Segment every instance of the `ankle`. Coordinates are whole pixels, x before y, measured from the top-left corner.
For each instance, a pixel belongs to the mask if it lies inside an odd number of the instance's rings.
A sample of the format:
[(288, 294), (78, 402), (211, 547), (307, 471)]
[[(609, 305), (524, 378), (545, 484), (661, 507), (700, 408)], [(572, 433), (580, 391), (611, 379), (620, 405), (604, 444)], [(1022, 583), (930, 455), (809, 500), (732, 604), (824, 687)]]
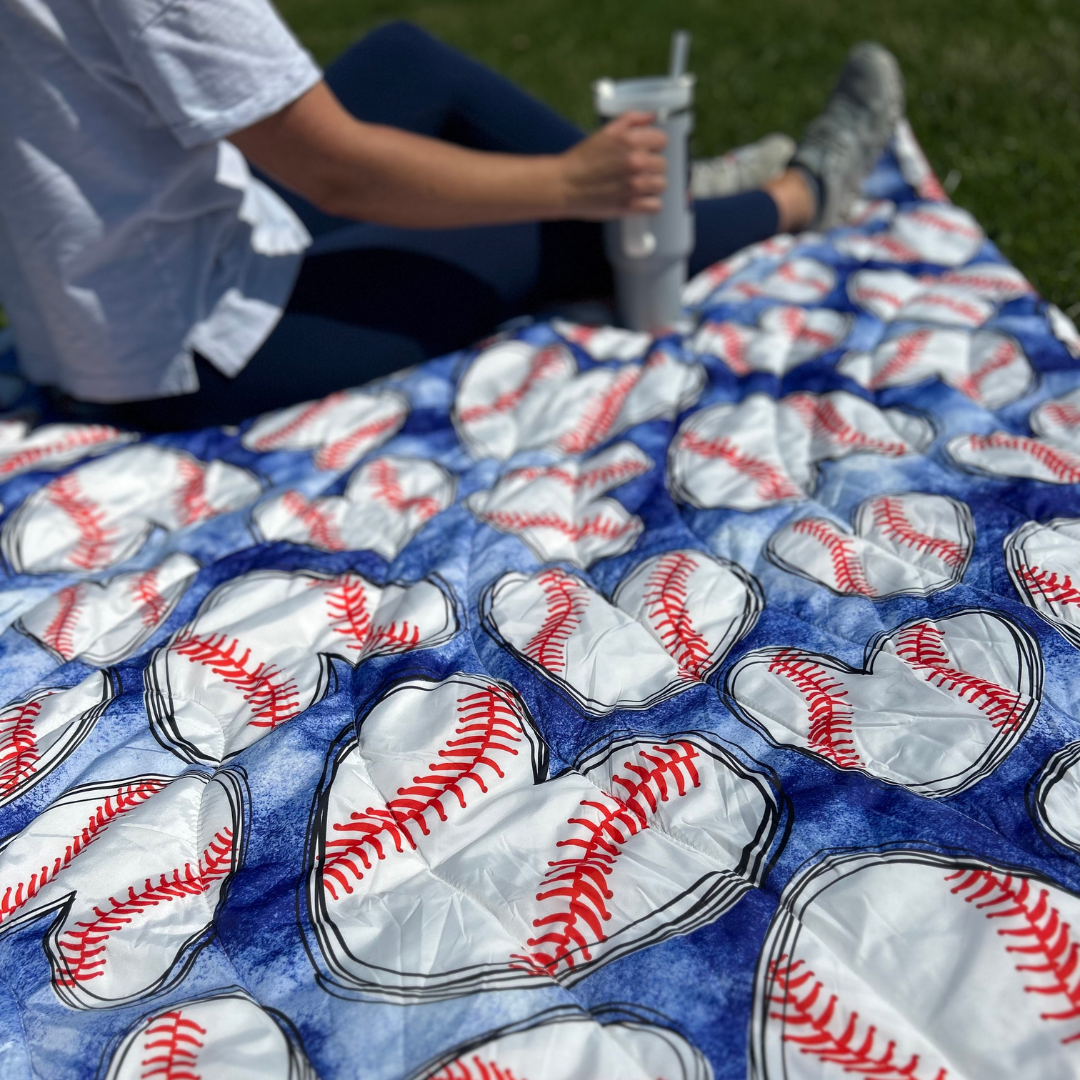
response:
[(766, 183), (763, 188), (772, 198), (777, 207), (778, 217), (778, 232), (793, 232), (805, 229), (814, 221), (818, 213), (820, 192), (816, 190), (819, 186), (805, 170), (797, 166), (789, 168), (780, 176)]

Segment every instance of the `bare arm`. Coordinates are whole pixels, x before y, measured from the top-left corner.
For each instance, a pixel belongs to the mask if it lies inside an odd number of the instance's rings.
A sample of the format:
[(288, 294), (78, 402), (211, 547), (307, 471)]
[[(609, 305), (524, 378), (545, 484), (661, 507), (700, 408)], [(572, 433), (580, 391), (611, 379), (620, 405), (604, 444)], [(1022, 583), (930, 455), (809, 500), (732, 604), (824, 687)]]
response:
[(433, 228), (568, 218), (602, 220), (630, 212), (656, 212), (664, 184), (663, 133), (650, 125), (652, 116), (642, 113), (625, 114), (563, 154), (534, 156), (479, 152), (385, 126), (359, 122), (343, 108), (323, 81), (278, 113), (232, 135), (229, 139), (257, 166), (328, 214), (402, 227)]

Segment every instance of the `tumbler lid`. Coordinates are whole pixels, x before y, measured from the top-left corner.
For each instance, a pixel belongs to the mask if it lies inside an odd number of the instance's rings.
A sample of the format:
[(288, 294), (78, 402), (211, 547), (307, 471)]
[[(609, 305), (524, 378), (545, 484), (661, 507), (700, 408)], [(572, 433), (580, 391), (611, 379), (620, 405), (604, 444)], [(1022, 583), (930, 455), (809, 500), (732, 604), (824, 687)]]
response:
[(695, 75), (684, 74), (674, 78), (669, 76), (624, 80), (600, 79), (593, 83), (594, 102), (597, 113), (603, 117), (615, 117), (627, 111), (636, 110), (651, 112), (675, 112), (692, 106)]

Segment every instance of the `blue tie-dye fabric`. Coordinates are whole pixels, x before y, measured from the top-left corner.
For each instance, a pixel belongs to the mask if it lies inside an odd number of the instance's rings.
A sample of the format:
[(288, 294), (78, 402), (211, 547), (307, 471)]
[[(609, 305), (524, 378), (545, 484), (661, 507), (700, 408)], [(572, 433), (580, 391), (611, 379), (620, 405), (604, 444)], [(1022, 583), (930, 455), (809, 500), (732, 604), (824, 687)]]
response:
[[(107, 666), (103, 706), (52, 760), (44, 737), (20, 735), (12, 706), (0, 714), (0, 770), (4, 775), (0, 860), (0, 1078), (289, 1076), (530, 1080), (599, 1076), (732, 1077), (1080, 1076), (1080, 965), (1069, 916), (1080, 911), (1080, 804), (1069, 802), (1080, 722), (1077, 639), (1069, 640), (1068, 544), (1080, 574), (1080, 541), (1064, 530), (1057, 579), (1017, 591), (1005, 541), (1027, 523), (1080, 517), (1080, 486), (1069, 481), (1068, 418), (1055, 429), (1056, 483), (960, 463), (945, 447), (957, 436), (998, 432), (1031, 439), (1030, 413), (1080, 388), (1080, 369), (1063, 324), (1032, 291), (998, 302), (982, 326), (1016, 342), (1032, 373), (993, 411), (980, 402), (978, 381), (952, 386), (938, 377), (869, 389), (836, 370), (843, 358), (929, 324), (890, 325), (851, 298), (850, 275), (866, 267), (939, 277), (956, 266), (845, 255), (844, 238), (885, 234), (895, 207), (879, 207), (861, 224), (754, 257), (698, 300), (694, 320), (756, 327), (763, 311), (790, 301), (731, 286), (763, 280), (785, 260), (807, 257), (836, 272), (823, 294), (793, 306), (848, 314), (840, 343), (776, 376), (694, 348), (696, 329), (654, 343), (672, 365), (701, 364), (708, 378), (691, 404), (583, 443), (589, 455), (631, 442), (648, 460), (609, 493), (642, 528), (583, 569), (482, 522), (477, 497), (513, 469), (547, 467), (569, 454), (536, 444), (500, 461), (465, 443), (456, 394), (479, 349), (433, 361), (380, 383), (408, 400), (401, 430), (344, 468), (317, 469), (311, 449), (245, 449), (247, 426), (141, 440), (240, 468), (259, 481), (233, 510), (155, 525), (127, 561), (48, 571), (19, 540), (20, 506), (49, 482), (130, 448), (44, 470), (29, 468), (2, 484), (5, 569), (0, 701), (18, 703), (43, 687), (74, 688), (98, 669), (34, 635), (34, 608), (88, 576), (103, 582), (184, 551), (200, 565), (174, 607), (131, 654)], [(338, 766), (389, 689), (408, 679), (438, 683), (458, 671), (516, 690), (547, 749), (532, 746), (537, 783), (564, 783), (614, 741), (679, 747), (692, 731), (699, 764), (710, 751), (768, 793), (752, 865), (733, 857), (738, 893), (722, 904), (702, 885), (699, 911), (666, 921), (648, 882), (669, 878), (679, 896), (698, 884), (680, 880), (675, 851), (716, 861), (709, 844), (747, 804), (705, 801), (697, 818), (649, 818), (709, 785), (668, 792), (606, 835), (614, 853), (578, 901), (611, 916), (581, 923), (599, 958), (582, 978), (568, 961), (508, 978), (463, 975), (436, 993), (415, 970), (410, 934), (447, 935), (482, 954), (493, 931), (470, 912), (532, 905), (552, 861), (575, 849), (517, 850), (529, 804), (503, 802), (468, 826), (483, 865), (442, 872), (454, 890), (492, 890), (453, 909), (461, 920), (424, 910), (427, 885), (405, 876), (390, 916), (379, 895), (366, 899), (379, 941), (350, 968), (331, 920), (317, 924), (309, 882), (320, 855), (319, 828)], [(331, 649), (315, 704), (267, 724), (233, 757), (188, 751), (149, 713), (154, 656), (178, 642), (213, 590), (252, 571), (312, 571), (315, 583), (353, 573), (378, 586), (435, 577), (454, 630), (405, 651), (375, 648), (357, 664)], [(715, 666), (701, 665), (649, 705), (588, 710), (500, 625), (490, 587), (505, 574), (557, 566), (607, 599), (642, 561), (674, 550), (711, 554), (749, 574), (762, 604), (758, 620)], [(904, 455), (824, 452), (801, 494), (752, 509), (696, 506), (667, 483), (686, 418), (759, 392), (773, 398), (840, 391), (923, 420), (930, 443)], [(947, 496), (971, 510), (970, 556), (957, 581), (874, 600), (874, 581), (847, 588), (765, 554), (777, 530), (814, 514), (835, 522), (834, 545), (864, 500), (902, 491)], [(827, 706), (850, 728), (857, 673), (901, 626), (928, 624), (933, 634), (959, 611), (980, 612), (981, 627), (945, 660), (892, 659), (893, 684), (861, 717), (866, 724), (905, 710), (904, 664), (939, 696), (943, 715), (982, 718), (1001, 738), (969, 772), (928, 792), (902, 780), (906, 739), (934, 740), (930, 727), (882, 733), (880, 759), (815, 729), (814, 708)], [(177, 778), (223, 779), (234, 805), (231, 872), (225, 885), (197, 860), (169, 884), (152, 856), (176, 823), (145, 808), (122, 865), (101, 863), (109, 826), (92, 826), (74, 854), (61, 826), (41, 834), (36, 885), (16, 844), (65, 793), (149, 777), (166, 793)], [(337, 551), (308, 528), (307, 541), (263, 539), (257, 510), (292, 490), (304, 500), (341, 495), (355, 472), (388, 454), (437, 462), (449, 479), (392, 561), (369, 548)], [(833, 675), (804, 695), (810, 733), (781, 734), (798, 710), (762, 673), (743, 699), (733, 673), (756, 650), (786, 650), (805, 666), (831, 657)], [(428, 830), (453, 829), (459, 809), (501, 792), (498, 769), (422, 821), (403, 808), (371, 865), (429, 850)], [(212, 898), (207, 916), (149, 976), (109, 982), (101, 972), (132, 963), (194, 893)], [(635, 854), (640, 889), (620, 908), (616, 861), (649, 827), (669, 839), (660, 869)], [(511, 334), (528, 345), (562, 344), (582, 371), (622, 367), (539, 322)], [(868, 181), (867, 194), (907, 210), (921, 204), (890, 154)], [(634, 657), (609, 658), (600, 639), (594, 684), (636, 678)], [(63, 876), (81, 860), (94, 866), (96, 898), (86, 909)], [(1011, 686), (972, 676), (984, 645), (992, 672), (1020, 672)], [(1006, 264), (986, 238), (964, 264)], [(538, 866), (534, 890), (504, 884), (523, 864)], [(258, 684), (228, 684), (255, 711)], [(947, 733), (920, 761), (950, 752)], [(351, 887), (368, 874), (353, 858)], [(401, 972), (379, 974), (396, 954)]]

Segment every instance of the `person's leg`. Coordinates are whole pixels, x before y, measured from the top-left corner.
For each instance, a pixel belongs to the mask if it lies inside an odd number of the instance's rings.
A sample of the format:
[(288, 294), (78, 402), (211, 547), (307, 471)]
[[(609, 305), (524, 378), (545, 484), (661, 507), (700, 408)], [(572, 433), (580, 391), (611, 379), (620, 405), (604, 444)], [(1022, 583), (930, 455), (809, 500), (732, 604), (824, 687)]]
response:
[(527, 154), (560, 153), (583, 138), (581, 130), (540, 101), (500, 75), (408, 22), (394, 22), (367, 34), (328, 67), (325, 80), (346, 109), (362, 121), (389, 125), (480, 149)]

